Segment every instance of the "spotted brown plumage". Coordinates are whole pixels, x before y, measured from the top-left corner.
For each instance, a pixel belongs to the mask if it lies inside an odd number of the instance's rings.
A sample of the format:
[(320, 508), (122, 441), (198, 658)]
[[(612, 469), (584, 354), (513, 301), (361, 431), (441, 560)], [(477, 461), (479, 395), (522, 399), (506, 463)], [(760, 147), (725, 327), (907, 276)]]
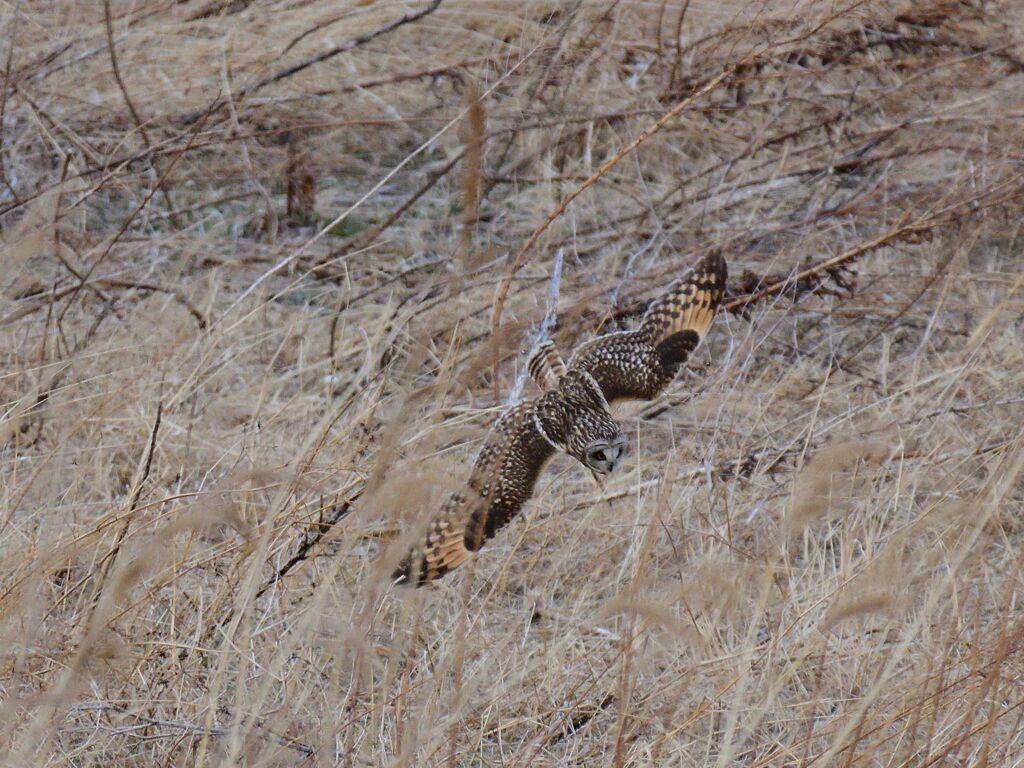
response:
[(609, 403), (626, 399), (650, 400), (662, 392), (707, 333), (724, 292), (727, 279), (727, 265), (721, 255), (709, 255), (676, 283), (660, 298), (651, 304), (637, 329), (601, 336), (579, 347), (569, 363), (569, 369), (586, 371), (595, 378)]
[(414, 580), (418, 584), (426, 583), (443, 575), (461, 563), (500, 527), (515, 515), (531, 494), (533, 485), (543, 466), (556, 450), (537, 430), (534, 417), (535, 402), (525, 402), (513, 407), (496, 422), (477, 456), (469, 478), (464, 487), (452, 493), (438, 515), (429, 523), (423, 543), (415, 548), (395, 572), (394, 576), (402, 581)]
[(551, 341), (538, 346), (527, 367), (544, 394), (513, 406), (495, 423), (476, 459), (466, 484), (452, 495), (427, 526), (426, 533), (393, 573), (394, 579), (419, 585), (431, 582), (461, 564), (516, 515), (530, 497), (541, 470), (557, 450), (568, 453), (596, 473), (610, 473), (625, 447), (625, 436), (608, 411), (608, 404), (621, 399), (652, 399), (668, 385), (708, 331), (725, 288), (727, 271), (724, 259), (717, 255), (706, 257), (649, 307), (637, 330), (601, 336), (579, 347), (567, 368)]
[(535, 399), (514, 406), (495, 423), (477, 457), (466, 485), (452, 494), (438, 515), (429, 523), (423, 543), (415, 548), (394, 573), (394, 579), (422, 584), (436, 579), (461, 563), (516, 515), (532, 494), (536, 480), (545, 463), (559, 449), (586, 463), (587, 449), (597, 440), (611, 445), (625, 442), (620, 429), (607, 412), (600, 391), (588, 376), (570, 372), (559, 381), (557, 388)]

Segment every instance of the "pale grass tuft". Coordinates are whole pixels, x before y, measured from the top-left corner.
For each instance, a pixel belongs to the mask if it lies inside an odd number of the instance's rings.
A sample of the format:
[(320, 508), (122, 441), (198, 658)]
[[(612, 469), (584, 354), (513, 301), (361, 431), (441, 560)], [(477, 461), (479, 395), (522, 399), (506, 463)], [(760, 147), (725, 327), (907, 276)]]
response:
[(732, 560), (722, 557), (708, 556), (687, 565), (684, 582), (680, 590), (680, 595), (688, 609), (712, 615), (717, 618), (731, 619), (737, 617), (738, 613), (749, 607), (748, 602), (760, 579), (758, 567), (741, 559)]
[(887, 591), (868, 591), (863, 593), (844, 595), (831, 606), (824, 619), (822, 625), (823, 629), (829, 629), (841, 623), (860, 617), (876, 614), (886, 614), (893, 608), (895, 597)]
[(791, 534), (798, 533), (815, 520), (840, 513), (844, 510), (848, 501), (855, 493), (857, 484), (869, 481), (855, 472), (859, 465), (864, 471), (887, 460), (895, 450), (892, 443), (887, 441), (858, 439), (846, 440), (840, 439), (817, 452), (797, 474), (793, 482), (793, 493), (788, 506), (786, 524)]
[(906, 603), (914, 584), (908, 573), (908, 565), (905, 559), (906, 554), (898, 541), (889, 543), (882, 552), (870, 561), (850, 580), (844, 584), (832, 600), (822, 622), (822, 628), (827, 630), (837, 625), (859, 617), (893, 613)]

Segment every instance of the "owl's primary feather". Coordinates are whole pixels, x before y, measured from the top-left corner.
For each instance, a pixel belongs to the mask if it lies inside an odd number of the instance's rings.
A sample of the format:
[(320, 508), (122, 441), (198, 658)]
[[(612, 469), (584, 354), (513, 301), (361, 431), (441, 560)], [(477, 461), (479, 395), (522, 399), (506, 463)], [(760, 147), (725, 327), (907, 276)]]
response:
[(620, 399), (652, 399), (666, 387), (708, 331), (724, 291), (727, 275), (725, 260), (718, 256), (708, 256), (650, 306), (637, 330), (602, 336), (580, 347), (567, 369), (551, 342), (540, 345), (527, 367), (545, 394), (512, 407), (495, 424), (478, 455), (465, 487), (454, 493), (429, 524), (425, 535), (394, 572), (395, 580), (426, 584), (458, 566), (518, 513), (530, 496), (544, 464), (559, 450), (568, 453), (596, 471), (610, 471), (621, 452), (625, 437), (608, 412), (608, 403)]

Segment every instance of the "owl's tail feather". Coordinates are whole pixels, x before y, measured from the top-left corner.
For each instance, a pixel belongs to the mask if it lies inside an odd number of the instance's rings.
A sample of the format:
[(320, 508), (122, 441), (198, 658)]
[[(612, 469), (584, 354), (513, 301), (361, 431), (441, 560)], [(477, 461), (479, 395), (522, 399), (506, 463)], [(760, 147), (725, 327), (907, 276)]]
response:
[(675, 355), (675, 351), (687, 354), (697, 345), (710, 328), (717, 308), (723, 296), (727, 280), (727, 266), (723, 257), (718, 253), (705, 256), (693, 270), (677, 283), (662, 297), (651, 305), (644, 316), (641, 327), (652, 344), (667, 354)]
[(451, 571), (467, 559), (470, 554), (465, 545), (465, 533), (461, 526), (454, 525), (446, 516), (435, 520), (430, 524), (424, 541), (407, 556), (393, 573), (392, 580), (397, 583), (414, 583), (419, 586), (429, 583)]

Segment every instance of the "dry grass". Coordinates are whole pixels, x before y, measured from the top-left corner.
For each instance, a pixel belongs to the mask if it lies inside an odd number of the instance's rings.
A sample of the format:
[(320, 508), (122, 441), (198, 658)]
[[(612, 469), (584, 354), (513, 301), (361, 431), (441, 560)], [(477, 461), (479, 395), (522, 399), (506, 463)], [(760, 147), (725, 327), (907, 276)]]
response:
[[(1021, 617), (1024, 492), (1024, 238), (1024, 27), (1014, 2), (879, 2), (774, 4), (623, 0), (574, 3), (276, 0), (59, 0), (3, 5), (0, 173), (0, 393), (0, 639), (0, 747), (9, 766), (649, 765), (1019, 765), (1024, 758), (1024, 622)], [(713, 248), (728, 255), (735, 293), (706, 350), (662, 399), (617, 410), (633, 441), (628, 463), (601, 488), (571, 460), (554, 461), (529, 508), (468, 568), (426, 591), (393, 590), (377, 555), (461, 477), (488, 423), (516, 386), (544, 318), (562, 350), (629, 319), (686, 265)]]

